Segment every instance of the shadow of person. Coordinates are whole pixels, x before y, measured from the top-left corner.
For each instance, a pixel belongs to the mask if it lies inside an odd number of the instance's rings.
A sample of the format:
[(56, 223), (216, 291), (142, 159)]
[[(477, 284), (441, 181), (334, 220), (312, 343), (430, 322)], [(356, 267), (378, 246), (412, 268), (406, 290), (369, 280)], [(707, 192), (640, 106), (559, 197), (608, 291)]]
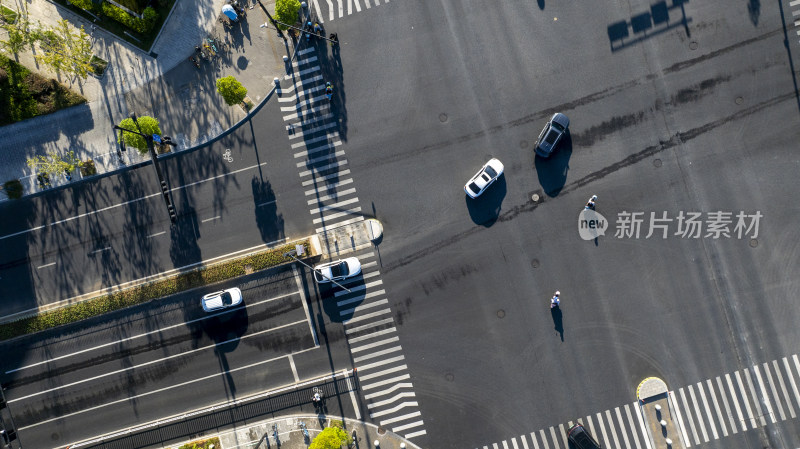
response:
[(560, 334), (561, 341), (564, 342), (564, 334), (562, 314), (561, 310), (559, 306), (554, 306), (556, 307), (551, 308), (551, 316), (553, 320), (554, 325), (554, 329)]

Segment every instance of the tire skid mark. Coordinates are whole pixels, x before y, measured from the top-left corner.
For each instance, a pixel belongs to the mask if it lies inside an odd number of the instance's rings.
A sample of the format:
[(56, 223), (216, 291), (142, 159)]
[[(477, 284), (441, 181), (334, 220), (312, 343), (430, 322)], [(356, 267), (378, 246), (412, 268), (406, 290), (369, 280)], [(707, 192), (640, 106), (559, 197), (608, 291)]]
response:
[[(728, 116), (684, 132), (678, 132), (669, 139), (650, 146), (619, 161), (589, 174), (566, 185), (561, 191), (560, 196), (585, 186), (593, 182), (663, 151), (677, 147), (714, 129), (734, 121), (760, 112), (764, 109), (771, 107), (788, 100), (793, 100), (797, 97), (795, 92), (791, 91), (737, 112)], [(404, 266), (430, 254), (438, 252), (486, 228), (480, 225), (476, 225), (468, 229), (402, 258), (396, 262), (383, 265), (385, 273)], [(540, 196), (541, 200), (537, 202), (530, 202), (514, 206), (499, 215), (497, 221), (506, 222), (511, 220), (524, 213), (532, 212), (547, 201), (546, 196)]]

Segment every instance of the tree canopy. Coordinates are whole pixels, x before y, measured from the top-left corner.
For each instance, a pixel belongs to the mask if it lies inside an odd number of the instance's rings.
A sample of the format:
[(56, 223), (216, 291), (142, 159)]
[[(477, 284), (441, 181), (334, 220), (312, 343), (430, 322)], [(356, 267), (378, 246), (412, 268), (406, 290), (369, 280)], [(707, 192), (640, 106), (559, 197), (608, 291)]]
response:
[[(275, 6), (275, 14), (274, 18), (276, 21), (291, 25), (295, 24), (299, 18), (299, 11), (301, 7), (301, 4), (299, 0), (277, 0)], [(279, 23), (278, 26), (281, 30), (287, 30), (288, 27)]]
[(314, 439), (310, 444), (309, 449), (340, 449), (342, 444), (346, 443), (350, 444), (352, 442), (350, 437), (345, 430), (339, 427), (328, 427), (322, 430)]
[[(143, 155), (148, 152), (148, 148), (146, 140), (141, 135), (122, 131), (123, 139), (126, 146), (135, 148)], [(142, 134), (151, 136), (155, 134), (161, 135), (162, 133), (157, 120), (148, 116), (136, 117)], [(122, 120), (118, 126), (133, 131), (140, 132), (132, 118), (127, 118)], [(119, 132), (117, 129), (117, 140), (119, 144)]]
[(233, 76), (226, 76), (228, 77), (221, 78), (216, 81), (217, 91), (221, 94), (227, 105), (232, 106), (243, 102), (248, 90)]

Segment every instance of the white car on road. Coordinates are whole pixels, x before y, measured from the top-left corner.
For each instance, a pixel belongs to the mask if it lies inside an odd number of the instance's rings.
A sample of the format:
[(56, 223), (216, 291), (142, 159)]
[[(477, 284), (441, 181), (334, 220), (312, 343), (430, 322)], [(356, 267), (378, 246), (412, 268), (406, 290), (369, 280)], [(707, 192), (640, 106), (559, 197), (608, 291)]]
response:
[(496, 158), (492, 158), (482, 167), (480, 171), (467, 182), (464, 188), (465, 191), (468, 196), (474, 199), (481, 195), (488, 187), (502, 175), (504, 168), (503, 164)]
[(326, 283), (332, 281), (330, 280), (339, 281), (357, 275), (361, 273), (361, 264), (357, 257), (351, 257), (344, 259), (318, 265), (313, 269), (315, 280), (319, 283)]
[(202, 307), (207, 312), (212, 312), (230, 307), (234, 307), (242, 304), (243, 300), (242, 294), (239, 288), (234, 287), (232, 288), (204, 295), (202, 299)]

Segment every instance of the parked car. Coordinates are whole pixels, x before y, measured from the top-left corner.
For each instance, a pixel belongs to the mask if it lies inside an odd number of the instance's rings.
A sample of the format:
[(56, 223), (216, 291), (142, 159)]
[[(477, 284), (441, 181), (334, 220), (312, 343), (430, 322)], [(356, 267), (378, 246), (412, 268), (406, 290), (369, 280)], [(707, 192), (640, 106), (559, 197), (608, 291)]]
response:
[(600, 445), (580, 423), (577, 423), (568, 429), (567, 434), (569, 442), (572, 443), (573, 447), (577, 449), (602, 449)]
[(561, 113), (555, 113), (547, 123), (538, 137), (535, 147), (536, 153), (540, 156), (546, 158), (550, 156), (559, 142), (566, 133), (569, 126), (569, 118), (565, 115)]
[(313, 269), (315, 280), (319, 283), (326, 283), (332, 280), (339, 281), (355, 276), (361, 273), (361, 264), (357, 257), (352, 257), (344, 259), (318, 265)]
[(464, 188), (465, 191), (468, 196), (474, 199), (481, 195), (486, 189), (502, 175), (504, 168), (503, 164), (496, 158), (492, 158), (467, 182)]
[(231, 307), (237, 306), (243, 303), (243, 299), (242, 294), (239, 288), (235, 287), (204, 295), (202, 299), (202, 307), (207, 312), (211, 312)]

